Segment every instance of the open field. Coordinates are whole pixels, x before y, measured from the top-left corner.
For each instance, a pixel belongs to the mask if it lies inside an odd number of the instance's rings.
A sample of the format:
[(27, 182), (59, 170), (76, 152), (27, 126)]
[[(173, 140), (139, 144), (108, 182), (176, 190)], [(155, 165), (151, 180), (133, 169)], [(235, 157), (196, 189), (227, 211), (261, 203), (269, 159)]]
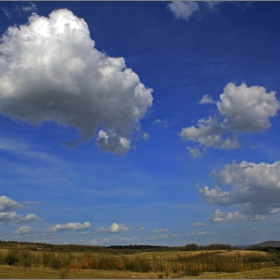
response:
[(116, 253), (108, 252), (103, 253), (91, 251), (81, 252), (62, 252), (34, 251), (26, 249), (23, 247), (9, 249), (1, 247), (0, 252), (0, 278), (16, 278), (20, 279), (27, 278), (33, 279), (40, 278), (50, 279), (67, 278), (75, 279), (80, 278), (86, 279), (93, 278), (102, 278), (153, 279), (179, 278), (218, 279), (240, 279), (244, 278), (253, 279), (263, 278), (270, 279), (275, 279), (280, 278), (279, 253), (275, 252), (248, 251), (242, 250), (218, 250), (196, 251), (183, 251), (139, 252), (128, 254), (123, 254), (118, 251)]

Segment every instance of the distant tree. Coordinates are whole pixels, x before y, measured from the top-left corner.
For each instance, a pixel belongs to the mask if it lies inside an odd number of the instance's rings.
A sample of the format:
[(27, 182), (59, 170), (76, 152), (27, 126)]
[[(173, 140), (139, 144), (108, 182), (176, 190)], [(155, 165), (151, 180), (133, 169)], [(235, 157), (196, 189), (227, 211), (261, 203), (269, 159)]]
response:
[(185, 245), (185, 246), (184, 250), (187, 251), (195, 251), (199, 250), (199, 246), (197, 244), (193, 243), (191, 244), (189, 244)]

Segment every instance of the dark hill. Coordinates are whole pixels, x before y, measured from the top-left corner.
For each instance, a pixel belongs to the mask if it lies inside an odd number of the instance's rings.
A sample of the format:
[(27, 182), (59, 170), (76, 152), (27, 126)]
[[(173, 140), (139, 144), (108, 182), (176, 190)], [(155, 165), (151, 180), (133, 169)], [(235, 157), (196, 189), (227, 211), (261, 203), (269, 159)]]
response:
[(280, 247), (280, 241), (265, 241), (267, 242), (258, 243), (260, 244), (251, 245), (248, 247)]

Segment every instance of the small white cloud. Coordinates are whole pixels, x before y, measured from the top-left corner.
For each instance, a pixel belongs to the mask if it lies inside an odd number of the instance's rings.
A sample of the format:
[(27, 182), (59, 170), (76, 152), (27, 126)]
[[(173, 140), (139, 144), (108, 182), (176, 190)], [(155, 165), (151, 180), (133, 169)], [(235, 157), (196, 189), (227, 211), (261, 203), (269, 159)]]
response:
[(141, 231), (146, 230), (144, 229), (146, 228), (142, 227), (138, 229)]
[(101, 151), (107, 151), (118, 154), (123, 154), (127, 152), (131, 148), (130, 144), (130, 140), (127, 139), (123, 137), (119, 137), (114, 133), (106, 133), (105, 131), (101, 130), (98, 132), (98, 136), (96, 142), (98, 146)]
[(32, 2), (25, 2), (27, 3), (23, 3), (25, 4), (21, 7), (24, 12), (27, 12), (36, 11), (37, 9), (36, 5)]
[(231, 197), (230, 193), (226, 191), (222, 191), (219, 187), (216, 187), (210, 190), (208, 186), (204, 186), (204, 188), (203, 189), (199, 189), (199, 194), (203, 194), (204, 196), (204, 198), (207, 202), (214, 203), (224, 206), (228, 206), (230, 202), (231, 198)]
[(252, 221), (264, 221), (268, 219), (266, 215), (261, 215), (257, 214), (253, 217), (249, 217), (249, 220)]
[(203, 154), (196, 148), (192, 148), (188, 146), (186, 148), (189, 153), (189, 155), (193, 158), (202, 158), (203, 156)]
[(210, 95), (204, 95), (202, 99), (197, 103), (201, 104), (211, 104), (215, 103)]
[(198, 222), (190, 224), (195, 227), (205, 226), (208, 224), (201, 222)]
[(280, 208), (275, 208), (271, 210), (270, 213), (271, 214), (275, 214), (280, 212)]
[(30, 226), (23, 226), (21, 227), (17, 230), (13, 232), (14, 234), (18, 235), (27, 234), (31, 234), (39, 232), (39, 230), (35, 230)]
[(148, 139), (149, 141), (150, 135), (146, 133), (143, 133), (142, 138), (147, 141)]
[(83, 224), (79, 223), (74, 223), (62, 224), (57, 224), (56, 226), (45, 229), (45, 232), (50, 233), (54, 232), (67, 231), (77, 231), (89, 229), (91, 225), (89, 222), (84, 222)]
[(155, 229), (151, 231), (155, 233), (168, 232), (168, 229)]
[(109, 228), (103, 228), (105, 227), (97, 228), (96, 231), (98, 232), (102, 232), (115, 233), (131, 231), (133, 229), (129, 227), (128, 227), (123, 224), (118, 224), (114, 222)]
[(98, 245), (99, 244), (96, 238), (93, 238), (89, 240), (89, 243), (92, 245)]
[(187, 236), (202, 236), (212, 234), (210, 232), (204, 231), (197, 231), (199, 232), (195, 232), (187, 234), (185, 235)]
[(151, 124), (159, 124), (163, 126), (165, 128), (169, 127), (168, 126), (168, 123), (166, 119), (164, 120), (157, 119)]
[(197, 2), (193, 1), (182, 2), (178, 1), (174, 1), (174, 2), (168, 4), (167, 6), (169, 9), (174, 15), (176, 19), (180, 19), (189, 20), (194, 14), (196, 12), (199, 10), (199, 6)]
[[(6, 196), (0, 196), (0, 210), (1, 212), (5, 212), (7, 211), (19, 209), (23, 207), (24, 206), (19, 203), (13, 200)], [(0, 148), (1, 150), (1, 146)]]
[(237, 211), (233, 213), (231, 212), (226, 213), (228, 214), (223, 213), (220, 209), (216, 209), (214, 214), (211, 215), (210, 218), (211, 221), (220, 223), (221, 222), (239, 222), (244, 221), (246, 220), (246, 216), (243, 214)]
[(34, 213), (26, 215), (25, 217), (15, 212), (0, 212), (0, 224), (8, 224), (9, 222), (22, 223), (26, 223), (34, 221), (41, 221), (41, 219), (35, 214)]
[(147, 239), (154, 240), (163, 239), (167, 239), (168, 237), (168, 235), (166, 234), (162, 235), (152, 236)]
[(1, 10), (7, 18), (11, 18), (12, 16), (12, 12), (7, 9), (3, 7), (0, 8)]

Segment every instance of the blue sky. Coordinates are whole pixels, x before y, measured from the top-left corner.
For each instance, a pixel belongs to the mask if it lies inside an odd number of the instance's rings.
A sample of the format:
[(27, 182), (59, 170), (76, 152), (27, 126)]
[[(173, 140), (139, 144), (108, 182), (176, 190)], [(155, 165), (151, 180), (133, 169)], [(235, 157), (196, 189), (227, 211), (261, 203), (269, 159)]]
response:
[(1, 34), (0, 53), (0, 165), (0, 214), (1, 240), (35, 241), (51, 243), (70, 243), (100, 245), (131, 244), (151, 244), (178, 246), (190, 243), (204, 244), (219, 243), (243, 245), (278, 239), (280, 222), (280, 196), (279, 101), (280, 81), (278, 75), (280, 58), (279, 47), (280, 2), (162, 2), (0, 2), (0, 30)]

